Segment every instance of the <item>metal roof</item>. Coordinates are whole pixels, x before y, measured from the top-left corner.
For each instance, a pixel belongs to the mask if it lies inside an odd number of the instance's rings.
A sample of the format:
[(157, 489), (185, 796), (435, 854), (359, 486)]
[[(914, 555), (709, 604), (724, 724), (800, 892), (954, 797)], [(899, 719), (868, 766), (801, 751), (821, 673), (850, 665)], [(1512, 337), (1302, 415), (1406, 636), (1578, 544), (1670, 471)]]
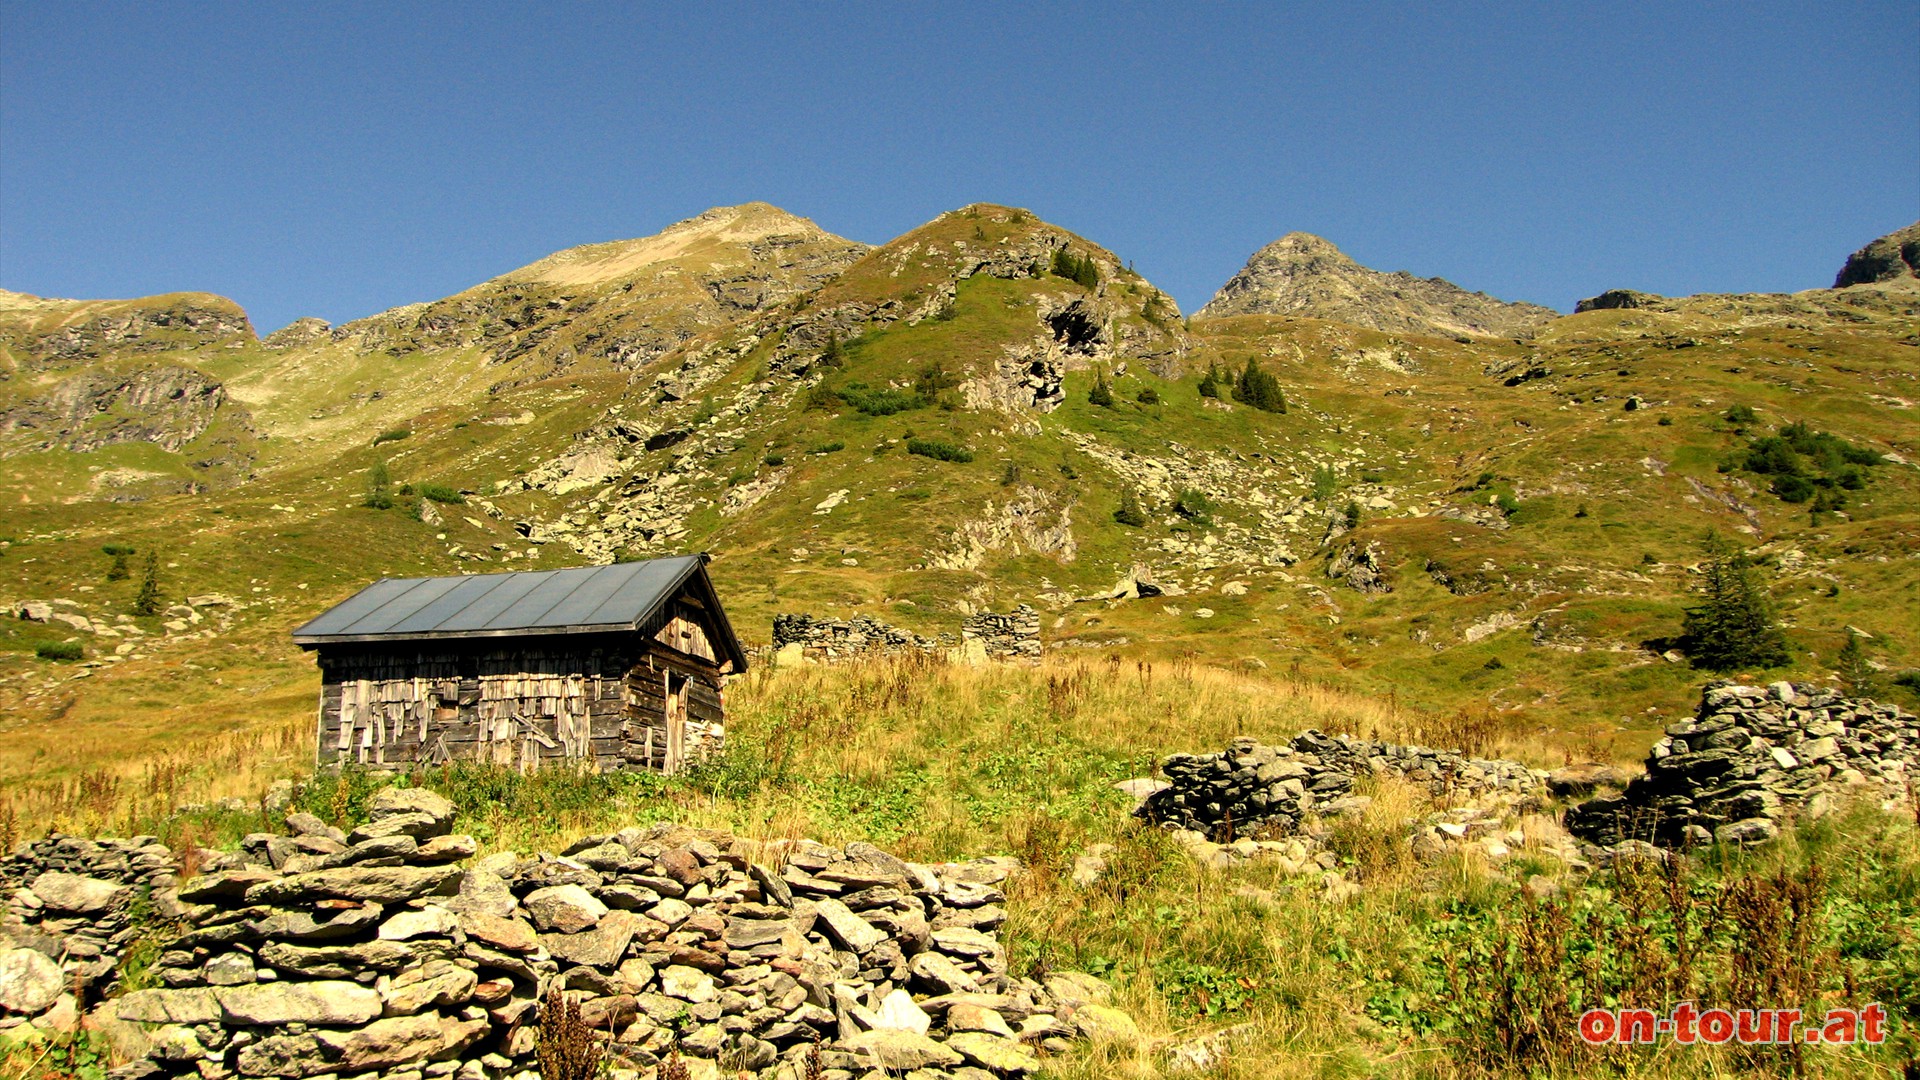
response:
[(713, 643), (734, 661), (735, 670), (745, 670), (746, 657), (726, 618), (705, 571), (706, 555), (692, 555), (602, 566), (546, 571), (380, 580), (292, 632), (294, 642), (304, 647), (341, 643), (494, 637), (638, 630), (669, 599), (688, 585), (714, 617), (718, 640)]

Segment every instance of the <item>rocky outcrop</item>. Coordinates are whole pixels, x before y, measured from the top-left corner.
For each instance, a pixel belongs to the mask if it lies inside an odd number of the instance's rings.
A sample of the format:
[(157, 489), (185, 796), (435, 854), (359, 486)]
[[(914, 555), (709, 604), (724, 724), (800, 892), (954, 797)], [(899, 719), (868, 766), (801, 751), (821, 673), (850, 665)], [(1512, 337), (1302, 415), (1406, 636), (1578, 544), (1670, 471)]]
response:
[(1385, 553), (1377, 541), (1368, 541), (1364, 546), (1350, 539), (1338, 550), (1329, 556), (1326, 575), (1364, 594), (1380, 594), (1392, 592), (1393, 588), (1385, 561)]
[(1160, 764), (1168, 785), (1147, 796), (1136, 814), (1152, 822), (1226, 839), (1256, 831), (1283, 835), (1298, 832), (1306, 820), (1354, 809), (1356, 780), (1385, 775), (1422, 786), (1436, 797), (1484, 798), (1491, 794), (1521, 799), (1544, 795), (1544, 775), (1513, 761), (1473, 759), (1451, 751), (1334, 736), (1308, 730), (1283, 747), (1263, 745), (1250, 738), (1236, 739), (1225, 751), (1199, 755), (1175, 754)]
[(1576, 303), (1575, 312), (1580, 313), (1596, 310), (1637, 309), (1657, 306), (1665, 302), (1666, 298), (1658, 295), (1629, 289), (1608, 290), (1596, 296), (1581, 300)]
[(256, 338), (245, 312), (230, 300), (205, 294), (183, 293), (126, 301), (39, 301), (21, 306), (0, 323), (0, 340), (30, 368), (48, 368), (112, 356), (249, 344)]
[(282, 350), (305, 347), (319, 342), (330, 341), (332, 337), (332, 328), (325, 320), (313, 317), (303, 317), (265, 337), (262, 343), (267, 349)]
[(1383, 273), (1361, 266), (1325, 239), (1296, 231), (1259, 250), (1196, 315), (1207, 318), (1252, 314), (1292, 315), (1333, 320), (1387, 332), (1447, 336), (1471, 335), (1513, 337), (1524, 336), (1557, 316), (1553, 310), (1533, 304), (1505, 302), (1483, 293), (1470, 292), (1440, 278), (1420, 278), (1405, 272)]
[(441, 832), (451, 808), (429, 792), (388, 790), (369, 823), (345, 835), (306, 815), (289, 815), (290, 836), (267, 836), (182, 887), (191, 929), (163, 946), (152, 972), (160, 984), (118, 998), (119, 1017), (148, 1026), (153, 1050), (124, 1077), (305, 1077), (383, 1075), (392, 1080), (450, 1076), (534, 1080), (546, 1001), (570, 998), (616, 1068), (650, 1075), (676, 1055), (763, 1080), (910, 1072), (921, 1080), (985, 1080), (1034, 1073), (1044, 1055), (1131, 1025), (1100, 980), (1058, 971), (1038, 980), (1014, 974), (996, 932), (1005, 917), (1002, 885), (1019, 864), (1008, 857), (932, 866), (904, 862), (864, 842), (837, 848), (803, 840), (753, 846), (722, 833), (662, 825), (582, 838), (560, 855), (491, 854), (463, 870), (448, 865), (475, 852), (472, 838)]
[(1920, 722), (1894, 705), (1845, 698), (1832, 689), (1778, 682), (1763, 688), (1720, 682), (1707, 685), (1696, 718), (1671, 726), (1648, 754), (1645, 774), (1630, 781), (1623, 793), (1587, 801), (1567, 811), (1566, 828), (1582, 839), (1606, 848), (1631, 840), (1675, 849), (1724, 842), (1750, 843), (1772, 839), (1793, 814), (1814, 810), (1822, 797), (1838, 791), (1883, 789), (1902, 794), (1920, 759)]
[(1920, 221), (1905, 228), (1877, 239), (1849, 256), (1836, 278), (1833, 287), (1837, 289), (1861, 284), (1897, 281), (1920, 278)]
[(185, 367), (161, 365), (118, 374), (99, 371), (82, 372), (60, 382), (44, 395), (21, 400), (0, 412), (0, 435), (21, 434), (33, 438), (34, 449), (62, 448), (84, 452), (117, 443), (149, 442), (174, 452), (204, 434), (223, 412), (246, 424), (244, 411), (229, 403), (224, 385), (206, 375)]

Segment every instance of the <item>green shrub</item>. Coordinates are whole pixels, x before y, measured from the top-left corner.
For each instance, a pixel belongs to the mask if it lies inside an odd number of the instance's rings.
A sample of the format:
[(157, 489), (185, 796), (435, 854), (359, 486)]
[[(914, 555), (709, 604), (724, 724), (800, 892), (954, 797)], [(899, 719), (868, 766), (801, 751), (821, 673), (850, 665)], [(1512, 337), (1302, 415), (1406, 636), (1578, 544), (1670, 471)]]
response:
[(1020, 466), (1017, 462), (1007, 461), (1001, 479), (1002, 486), (1010, 486), (1020, 482), (1022, 475), (1022, 471)]
[(36, 649), (36, 655), (42, 659), (58, 661), (70, 661), (82, 659), (85, 651), (81, 643), (77, 642), (48, 642), (40, 644)]
[(944, 441), (916, 438), (907, 440), (908, 453), (938, 460), (959, 463), (965, 463), (973, 461), (973, 455), (969, 450)]
[(104, 545), (101, 550), (106, 555), (118, 557), (130, 556), (136, 553), (136, 548), (132, 545), (117, 542)]
[(1506, 492), (1499, 492), (1495, 498), (1496, 504), (1505, 516), (1510, 519), (1520, 512), (1521, 504), (1513, 494)]
[(837, 391), (837, 396), (860, 413), (873, 416), (887, 416), (924, 407), (928, 402), (917, 393), (888, 387), (872, 388), (855, 381)]
[(371, 445), (377, 446), (384, 443), (402, 440), (410, 437), (413, 433), (410, 429), (392, 429), (380, 433), (376, 436)]
[(838, 452), (845, 449), (845, 443), (841, 441), (833, 441), (815, 446), (810, 451), (810, 453), (817, 454), (828, 454)]
[(1344, 509), (1344, 518), (1347, 528), (1352, 529), (1358, 525), (1361, 519), (1361, 508), (1356, 500), (1349, 500)]
[(1741, 404), (1729, 407), (1722, 416), (1725, 421), (1736, 426), (1750, 425), (1757, 422), (1757, 416), (1754, 410), (1749, 406)]
[(1148, 524), (1148, 519), (1141, 506), (1137, 496), (1132, 489), (1125, 489), (1122, 494), (1120, 504), (1113, 515), (1114, 520), (1121, 524), (1133, 527), (1142, 527)]
[(444, 504), (461, 505), (466, 502), (465, 497), (455, 489), (446, 485), (429, 483), (422, 483), (415, 488), (417, 494), (425, 499)]
[(1155, 389), (1151, 387), (1145, 387), (1140, 390), (1136, 396), (1138, 402), (1145, 405), (1159, 405), (1162, 399)]
[(125, 545), (111, 544), (103, 548), (113, 558), (105, 580), (112, 581), (127, 580), (130, 576), (129, 557), (132, 553), (133, 549)]
[(1338, 476), (1330, 465), (1321, 465), (1316, 468), (1311, 479), (1311, 494), (1314, 501), (1321, 504), (1326, 501), (1338, 490)]
[(771, 467), (779, 467), (785, 464), (784, 456), (776, 453), (769, 453), (762, 459), (764, 464)]
[(1179, 491), (1172, 507), (1175, 513), (1188, 520), (1200, 524), (1210, 524), (1214, 506), (1203, 492), (1190, 488)]

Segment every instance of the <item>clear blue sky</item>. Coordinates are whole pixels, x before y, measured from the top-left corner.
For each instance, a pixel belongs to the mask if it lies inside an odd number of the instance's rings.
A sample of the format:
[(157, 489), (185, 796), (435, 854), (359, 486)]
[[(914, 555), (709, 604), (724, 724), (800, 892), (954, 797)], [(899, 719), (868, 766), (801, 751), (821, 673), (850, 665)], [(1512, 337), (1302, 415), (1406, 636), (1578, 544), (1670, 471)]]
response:
[(1102, 4), (715, 5), (415, 3), (0, 3), (0, 287), (46, 295), (94, 298), (206, 289), (241, 301), (263, 333), (305, 314), (337, 322), (452, 292), (563, 247), (648, 234), (710, 206), (765, 199), (851, 238), (878, 243), (972, 200), (1023, 205), (1116, 251), (1192, 311), (1261, 245), (1293, 229), (1323, 234), (1366, 265), (1446, 277), (1468, 287), (1560, 308), (1612, 286), (1674, 294), (1825, 287), (1850, 250), (1920, 217), (1920, 3), (1588, 5)]

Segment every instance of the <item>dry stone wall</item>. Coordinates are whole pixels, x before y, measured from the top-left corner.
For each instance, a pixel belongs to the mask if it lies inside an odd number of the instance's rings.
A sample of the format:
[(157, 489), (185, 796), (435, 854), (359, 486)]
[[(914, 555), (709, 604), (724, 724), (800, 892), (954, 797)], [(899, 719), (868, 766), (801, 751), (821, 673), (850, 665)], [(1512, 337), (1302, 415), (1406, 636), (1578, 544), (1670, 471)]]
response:
[(1283, 746), (1263, 745), (1250, 738), (1237, 739), (1223, 752), (1194, 755), (1176, 753), (1162, 762), (1165, 785), (1147, 795), (1137, 813), (1148, 820), (1217, 837), (1256, 830), (1282, 834), (1297, 832), (1305, 819), (1339, 813), (1365, 804), (1353, 792), (1356, 779), (1376, 775), (1392, 776), (1426, 786), (1432, 795), (1473, 798), (1499, 793), (1519, 799), (1545, 795), (1545, 775), (1516, 762), (1470, 758), (1450, 751), (1307, 732)]
[[(104, 1006), (147, 1030), (151, 1051), (116, 1074), (123, 1080), (169, 1077), (394, 1080), (535, 1080), (543, 999), (554, 993), (575, 999), (586, 1024), (608, 1041), (614, 1077), (653, 1080), (673, 1054), (683, 1056), (693, 1076), (738, 1075), (775, 1080), (911, 1075), (920, 1080), (994, 1080), (1025, 1075), (1078, 1038), (1130, 1038), (1138, 1031), (1099, 979), (1065, 972), (1034, 980), (1013, 974), (997, 932), (1005, 917), (1003, 884), (1019, 863), (1006, 857), (937, 865), (907, 863), (863, 842), (840, 847), (793, 840), (754, 851), (727, 834), (663, 825), (583, 838), (560, 855), (500, 853), (476, 860), (474, 839), (452, 833), (455, 808), (424, 789), (389, 789), (376, 796), (368, 823), (345, 834), (304, 813), (287, 816), (287, 835), (260, 833), (179, 885), (165, 850), (150, 842), (50, 841), (12, 869), (45, 880), (55, 860), (88, 873), (39, 895), (40, 923), (82, 942), (77, 920), (104, 905), (161, 901), (183, 929), (162, 942), (144, 988), (124, 993)], [(5, 928), (17, 947), (0, 951), (0, 1007), (13, 1025), (50, 1013), (66, 978), (57, 961), (29, 944), (34, 903), (15, 904)], [(99, 930), (110, 942), (122, 933), (111, 920)]]
[(1920, 720), (1893, 705), (1848, 698), (1829, 688), (1780, 681), (1763, 688), (1716, 681), (1706, 686), (1696, 717), (1673, 725), (1649, 752), (1645, 774), (1632, 780), (1621, 794), (1592, 799), (1567, 811), (1566, 827), (1583, 840), (1608, 848), (1632, 840), (1675, 849), (1720, 842), (1749, 843), (1771, 840), (1794, 813), (1817, 812), (1834, 791), (1905, 793), (1920, 761)]
[(912, 653), (934, 655), (977, 646), (990, 659), (1039, 660), (1042, 650), (1039, 613), (1030, 606), (1022, 603), (1006, 614), (980, 612), (966, 618), (958, 635), (944, 632), (934, 637), (921, 636), (865, 615), (856, 615), (848, 619), (828, 619), (800, 613), (783, 613), (774, 617), (772, 631), (774, 650), (797, 646), (807, 658), (831, 661), (867, 656)]

